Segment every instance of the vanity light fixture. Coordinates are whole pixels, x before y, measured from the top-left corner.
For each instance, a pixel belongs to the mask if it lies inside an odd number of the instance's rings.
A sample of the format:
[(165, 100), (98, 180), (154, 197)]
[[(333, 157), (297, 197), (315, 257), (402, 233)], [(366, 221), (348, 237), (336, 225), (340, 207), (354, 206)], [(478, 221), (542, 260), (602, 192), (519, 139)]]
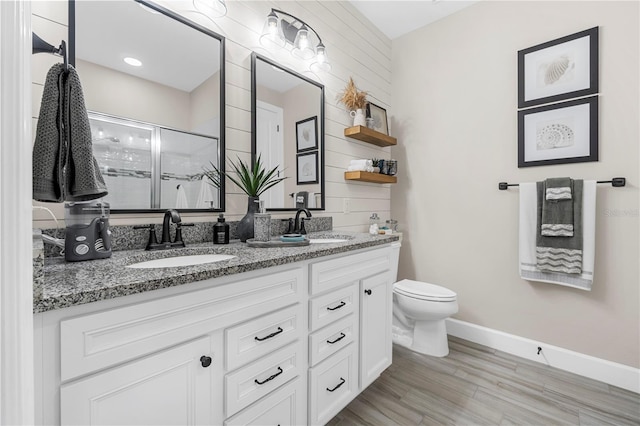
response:
[(124, 62), (130, 65), (135, 67), (139, 67), (142, 66), (142, 62), (136, 58), (128, 57), (123, 58)]
[(195, 9), (200, 13), (211, 19), (216, 18), (224, 17), (227, 13), (227, 8), (224, 0), (193, 0), (193, 4)]
[[(300, 19), (286, 12), (272, 8), (266, 19), (260, 39), (260, 43), (264, 46), (270, 48), (280, 48), (285, 47), (288, 43), (291, 47), (291, 54), (294, 56), (304, 60), (310, 60), (315, 58), (315, 61), (310, 66), (313, 71), (327, 71), (331, 70), (331, 66), (327, 58), (326, 52), (326, 48), (317, 32), (310, 26)], [(278, 14), (287, 16), (291, 18), (292, 22), (283, 19), (279, 19)], [(317, 40), (317, 46), (313, 47), (316, 42), (312, 37), (312, 32)]]

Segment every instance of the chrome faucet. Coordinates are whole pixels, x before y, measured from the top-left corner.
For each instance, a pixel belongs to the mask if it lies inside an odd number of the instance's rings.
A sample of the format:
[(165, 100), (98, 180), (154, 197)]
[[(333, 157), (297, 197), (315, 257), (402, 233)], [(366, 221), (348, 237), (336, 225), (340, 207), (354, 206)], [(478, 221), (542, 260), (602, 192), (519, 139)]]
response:
[[(294, 228), (293, 232), (295, 233), (306, 234), (306, 230), (304, 226), (304, 220), (308, 220), (313, 216), (307, 208), (301, 208), (303, 209), (298, 209), (295, 216), (294, 224)], [(304, 212), (306, 216), (306, 218), (304, 218), (300, 219), (300, 214)]]

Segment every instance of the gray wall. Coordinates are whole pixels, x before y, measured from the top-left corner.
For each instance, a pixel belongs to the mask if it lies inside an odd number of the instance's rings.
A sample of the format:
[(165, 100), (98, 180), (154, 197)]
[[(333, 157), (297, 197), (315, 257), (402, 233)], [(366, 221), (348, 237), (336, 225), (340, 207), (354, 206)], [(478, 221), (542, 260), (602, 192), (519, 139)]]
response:
[[(393, 123), (401, 142), (393, 153), (404, 166), (400, 169), (399, 184), (392, 190), (392, 212), (405, 230), (399, 276), (441, 284), (458, 293), (460, 311), (454, 318), (631, 366), (640, 367), (639, 220), (639, 11), (638, 2), (504, 2), (482, 1), (456, 14), (393, 41), (392, 102), (394, 106)], [(517, 50), (600, 25), (600, 162), (517, 169)], [(616, 176), (627, 176), (627, 188), (599, 185), (597, 192), (597, 221), (595, 279), (591, 293), (560, 286), (520, 280), (518, 269), (518, 189), (498, 191), (498, 181), (528, 182), (556, 176), (603, 180)]]

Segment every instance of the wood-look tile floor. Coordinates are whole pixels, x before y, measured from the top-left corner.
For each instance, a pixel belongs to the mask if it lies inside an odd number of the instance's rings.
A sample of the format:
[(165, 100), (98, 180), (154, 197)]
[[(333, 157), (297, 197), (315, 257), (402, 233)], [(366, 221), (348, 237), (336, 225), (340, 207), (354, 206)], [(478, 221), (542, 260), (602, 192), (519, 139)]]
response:
[(372, 384), (329, 422), (329, 426), (370, 425), (549, 425), (562, 424), (585, 425), (640, 425), (640, 395), (596, 381), (579, 376), (466, 341), (449, 337), (450, 353), (446, 358), (427, 357), (394, 344), (393, 364)]

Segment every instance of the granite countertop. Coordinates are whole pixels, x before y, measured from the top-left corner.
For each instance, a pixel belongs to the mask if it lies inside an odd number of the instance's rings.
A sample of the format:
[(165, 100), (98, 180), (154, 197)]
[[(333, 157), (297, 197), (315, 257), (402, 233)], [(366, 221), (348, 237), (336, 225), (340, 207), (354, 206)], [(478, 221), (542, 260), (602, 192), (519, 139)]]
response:
[[(389, 243), (400, 238), (396, 235), (380, 235), (374, 236), (362, 233), (340, 232), (310, 233), (309, 238), (327, 237), (334, 238), (347, 238), (347, 242), (314, 244), (303, 247), (271, 248), (250, 248), (245, 243), (233, 242), (227, 245), (214, 245), (210, 243), (192, 244), (185, 248), (159, 251), (129, 250), (113, 252), (112, 258), (80, 262), (66, 262), (61, 258), (45, 258), (40, 297), (34, 297), (34, 313), (42, 312), (164, 288), (296, 262), (307, 260)], [(144, 269), (127, 268), (126, 266), (143, 261), (175, 256), (196, 255), (198, 254), (225, 254), (237, 256), (233, 259), (212, 263), (179, 267)]]

